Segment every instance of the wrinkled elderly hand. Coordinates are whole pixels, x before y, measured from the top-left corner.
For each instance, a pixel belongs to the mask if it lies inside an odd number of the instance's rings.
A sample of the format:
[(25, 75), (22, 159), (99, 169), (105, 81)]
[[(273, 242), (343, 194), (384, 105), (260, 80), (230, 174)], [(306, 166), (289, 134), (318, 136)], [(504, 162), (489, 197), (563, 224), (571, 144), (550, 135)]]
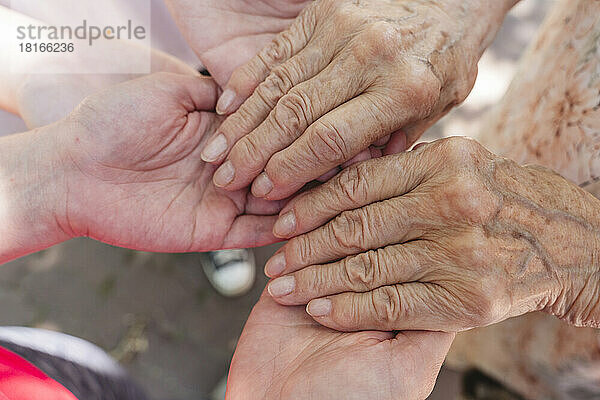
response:
[(310, 319), (301, 307), (287, 308), (277, 305), (268, 295), (264, 295), (252, 311), (236, 349), (230, 370), (227, 385), (227, 400), (284, 400), (333, 399), (358, 400), (371, 399), (386, 400), (399, 399), (414, 400), (425, 399), (433, 389), (441, 365), (447, 353), (453, 338), (452, 334), (437, 332), (375, 332), (341, 333), (320, 326)]
[(309, 5), (291, 26), (247, 64), (235, 71), (219, 101), (217, 111), (227, 113), (234, 111), (247, 98), (245, 103), (225, 121), (202, 154), (205, 161), (223, 164), (214, 176), (214, 183), (229, 190), (237, 190), (252, 183), (252, 193), (258, 197), (281, 199), (293, 194), (307, 182), (329, 173), (334, 168), (354, 158), (365, 159), (378, 154), (370, 145), (386, 145), (385, 154), (399, 151), (415, 141), (427, 127), (467, 96), (475, 80), (478, 59), (500, 24), (504, 14), (516, 0), (487, 1), (477, 0), (399, 1), (369, 0), (365, 1), (323, 0)]
[(298, 197), (285, 207), (275, 228), (280, 237), (306, 233), (289, 241), (267, 264), (266, 273), (271, 276), (290, 274), (270, 282), (269, 291), (280, 304), (308, 304), (307, 311), (321, 324), (339, 330), (379, 329), (386, 330), (419, 329), (457, 331), (490, 324), (531, 311), (544, 310), (578, 326), (600, 327), (600, 201), (551, 171), (536, 166), (522, 166), (491, 154), (475, 141), (460, 138), (438, 140), (407, 153), (362, 163), (345, 171), (333, 180)]

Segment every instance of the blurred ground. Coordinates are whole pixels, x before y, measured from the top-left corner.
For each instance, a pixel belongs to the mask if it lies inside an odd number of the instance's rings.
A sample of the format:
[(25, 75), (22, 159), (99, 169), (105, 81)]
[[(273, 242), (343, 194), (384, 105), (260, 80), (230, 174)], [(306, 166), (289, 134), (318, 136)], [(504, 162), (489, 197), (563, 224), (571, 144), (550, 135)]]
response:
[[(225, 374), (239, 334), (250, 311), (267, 281), (261, 274), (251, 293), (236, 300), (223, 299), (214, 292), (205, 278), (194, 254), (173, 255), (141, 253), (112, 247), (84, 239), (78, 239), (5, 265), (0, 270), (0, 325), (16, 325), (42, 327), (59, 330), (88, 340), (101, 346), (122, 362), (142, 385), (157, 399), (195, 400), (209, 394)], [(467, 101), (427, 133), (425, 140), (456, 134), (475, 135), (478, 128), (475, 120), (502, 96), (515, 71), (517, 59), (534, 34), (546, 11), (555, 2), (551, 0), (524, 0), (508, 17), (493, 46), (482, 59), (477, 84)], [(153, 12), (153, 45), (196, 64), (195, 59), (178, 34), (160, 0), (156, 0)], [(460, 374), (444, 371), (431, 398), (449, 400), (457, 397)], [(16, 117), (0, 112), (0, 135), (26, 130), (21, 121)], [(258, 267), (261, 271), (267, 257), (273, 253), (275, 246), (256, 250)]]

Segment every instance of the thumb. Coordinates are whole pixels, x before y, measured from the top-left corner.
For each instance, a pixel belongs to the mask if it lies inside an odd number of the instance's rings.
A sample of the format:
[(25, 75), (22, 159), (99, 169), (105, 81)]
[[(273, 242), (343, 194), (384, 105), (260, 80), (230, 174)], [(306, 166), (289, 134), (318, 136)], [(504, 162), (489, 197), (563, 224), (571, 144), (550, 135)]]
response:
[[(390, 357), (396, 371), (401, 371), (405, 378), (407, 371), (411, 371), (409, 374), (413, 387), (405, 388), (412, 395), (411, 398), (420, 399), (424, 399), (428, 398), (435, 386), (440, 370), (455, 337), (455, 333), (436, 332), (424, 331), (406, 331), (398, 333), (397, 337), (391, 340), (390, 350), (391, 352)], [(405, 384), (411, 385), (410, 381)]]

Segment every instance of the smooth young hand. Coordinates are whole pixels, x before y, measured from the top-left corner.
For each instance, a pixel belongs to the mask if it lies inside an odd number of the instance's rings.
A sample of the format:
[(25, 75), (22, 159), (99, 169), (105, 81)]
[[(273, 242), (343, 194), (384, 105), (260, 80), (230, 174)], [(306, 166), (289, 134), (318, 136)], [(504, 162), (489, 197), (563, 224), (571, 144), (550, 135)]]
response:
[(30, 132), (3, 138), (0, 172), (0, 212), (6, 222), (2, 229), (5, 240), (0, 249), (0, 261), (5, 261), (77, 236), (86, 236), (118, 246), (151, 251), (181, 252), (257, 246), (274, 242), (272, 226), (280, 205), (255, 199), (246, 190), (227, 192), (215, 188), (210, 181), (215, 167), (205, 164), (200, 157), (200, 151), (206, 139), (220, 122), (214, 111), (218, 88), (212, 79), (194, 76), (160, 73), (118, 85), (88, 97), (69, 117), (53, 125)]
[(448, 351), (454, 335), (440, 332), (407, 332), (395, 333), (369, 331), (354, 333), (342, 333), (322, 327), (309, 318), (302, 307), (284, 307), (277, 304), (265, 293), (254, 308), (239, 340), (229, 373), (226, 400), (288, 400), (335, 399), (358, 400), (369, 399), (390, 400), (394, 399), (421, 400), (427, 398), (433, 388), (442, 363)]

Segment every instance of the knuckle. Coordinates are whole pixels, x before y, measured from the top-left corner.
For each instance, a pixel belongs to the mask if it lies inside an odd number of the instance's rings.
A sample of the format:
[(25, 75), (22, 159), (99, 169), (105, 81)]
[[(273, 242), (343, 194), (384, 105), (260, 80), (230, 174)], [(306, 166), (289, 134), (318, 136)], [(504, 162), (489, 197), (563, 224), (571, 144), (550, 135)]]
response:
[(303, 9), (296, 20), (296, 23), (291, 26), (290, 30), (296, 33), (299, 37), (304, 39), (305, 41), (309, 39), (314, 31), (317, 24), (317, 18), (316, 7), (322, 5), (315, 2), (311, 3)]
[(457, 242), (463, 244), (457, 246), (460, 250), (461, 257), (464, 261), (464, 265), (467, 265), (471, 269), (475, 271), (485, 271), (488, 263), (493, 259), (493, 252), (487, 245), (487, 240), (483, 234), (475, 233), (466, 233), (457, 238)]
[(356, 26), (356, 23), (363, 20), (360, 10), (354, 2), (340, 1), (329, 1), (330, 11), (332, 15), (331, 19), (334, 24), (334, 26), (339, 27)]
[(303, 179), (298, 173), (298, 171), (306, 171), (307, 169), (302, 164), (302, 159), (298, 157), (290, 157), (287, 150), (283, 150), (273, 155), (268, 162), (265, 169), (272, 181), (279, 186), (285, 186), (295, 184), (297, 184), (299, 179)]
[(337, 217), (334, 220), (330, 225), (330, 235), (335, 243), (340, 247), (350, 252), (350, 253), (364, 251), (366, 239), (368, 236), (368, 227), (358, 211), (345, 211)]
[(372, 293), (373, 299), (372, 299), (375, 315), (378, 321), (385, 327), (390, 327), (403, 316), (403, 306), (399, 292), (395, 286), (384, 286), (373, 292)]
[(452, 92), (454, 100), (450, 102), (450, 106), (456, 105), (464, 102), (472, 90), (476, 82), (477, 74), (477, 67), (475, 64), (475, 72), (470, 74), (468, 78), (466, 79), (457, 80), (453, 92)]
[(503, 319), (503, 310), (493, 298), (488, 296), (481, 296), (476, 301), (472, 302), (470, 307), (467, 307), (470, 327), (476, 327), (487, 326), (497, 322)]
[(293, 38), (291, 37), (292, 33), (288, 31), (284, 31), (277, 36), (260, 54), (260, 58), (270, 70), (290, 57), (293, 51)]
[(360, 254), (343, 260), (343, 267), (349, 287), (355, 291), (364, 291), (372, 289), (377, 281), (379, 266), (379, 258), (376, 251), (368, 251), (370, 252)]
[(308, 235), (303, 235), (294, 238), (289, 241), (288, 246), (289, 250), (286, 253), (286, 259), (291, 264), (296, 263), (300, 265), (304, 266), (309, 264), (312, 257), (313, 251), (312, 253), (313, 246), (307, 236)]
[(398, 82), (397, 89), (405, 94), (405, 98), (415, 107), (418, 112), (418, 117), (424, 119), (433, 113), (436, 106), (439, 102), (442, 88), (440, 81), (427, 65), (420, 61), (410, 62), (405, 63), (403, 70), (401, 82)]
[(292, 85), (292, 81), (282, 68), (276, 68), (269, 75), (264, 82), (259, 85), (256, 92), (263, 100), (266, 104), (271, 106), (277, 103), (278, 99), (289, 90)]
[(361, 330), (362, 322), (366, 317), (362, 311), (362, 304), (364, 300), (357, 296), (351, 296), (349, 301), (347, 303), (348, 307), (345, 309), (345, 312), (339, 314), (338, 320), (345, 326), (352, 330)]
[(395, 61), (399, 57), (402, 39), (400, 31), (392, 23), (385, 21), (378, 21), (368, 25), (359, 36), (358, 44), (355, 48), (355, 55), (361, 64), (369, 64), (375, 61)]
[(261, 146), (258, 146), (255, 142), (255, 137), (252, 135), (246, 135), (239, 140), (232, 148), (230, 158), (235, 160), (251, 173), (260, 173), (263, 165), (260, 161), (262, 159)]
[(310, 103), (303, 94), (298, 91), (292, 91), (281, 98), (275, 109), (274, 118), (277, 125), (288, 137), (295, 138), (299, 135), (299, 131), (304, 129), (308, 123), (309, 120), (307, 115)]
[(471, 278), (469, 280), (478, 282), (476, 286), (463, 287), (464, 291), (461, 296), (457, 296), (458, 306), (464, 310), (467, 324), (466, 328), (470, 328), (489, 325), (502, 320), (507, 316), (511, 302), (510, 294), (503, 280), (486, 272), (495, 255), (495, 251), (489, 247), (483, 233), (464, 235), (457, 239), (456, 243), (464, 243), (456, 245), (456, 252), (461, 255), (460, 263)]
[(367, 198), (368, 188), (367, 186), (369, 173), (367, 165), (363, 163), (348, 168), (341, 173), (337, 179), (338, 193), (341, 193), (354, 204), (361, 204)]
[(341, 131), (334, 126), (329, 126), (319, 122), (312, 127), (314, 139), (309, 142), (313, 153), (321, 160), (333, 165), (342, 163), (350, 157), (350, 151)]
[(481, 179), (471, 172), (466, 173), (460, 173), (450, 180), (443, 193), (443, 200), (441, 204), (447, 217), (461, 221), (465, 221), (472, 225), (482, 225), (488, 223), (497, 213), (501, 204), (501, 200), (498, 195), (492, 193)]
[(452, 137), (439, 141), (440, 150), (445, 157), (454, 164), (460, 166), (472, 166), (474, 162), (474, 157), (480, 153), (483, 147), (476, 141), (472, 139), (464, 137)]
[(250, 132), (254, 126), (253, 124), (255, 119), (255, 108), (251, 101), (247, 101), (234, 113), (227, 117), (222, 123), (220, 129), (225, 133), (230, 133), (242, 131), (246, 133)]

